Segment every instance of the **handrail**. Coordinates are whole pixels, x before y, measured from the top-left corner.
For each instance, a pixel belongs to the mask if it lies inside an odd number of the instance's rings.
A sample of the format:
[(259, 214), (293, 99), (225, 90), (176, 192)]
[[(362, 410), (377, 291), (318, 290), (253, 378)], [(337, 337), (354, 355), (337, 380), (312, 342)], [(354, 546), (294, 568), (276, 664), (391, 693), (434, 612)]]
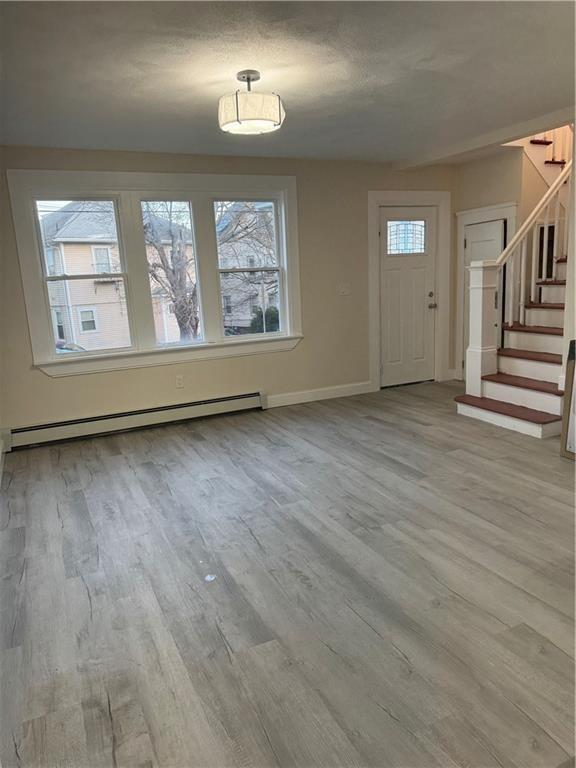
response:
[(570, 160), (537, 205), (520, 227), (510, 242), (502, 252), (496, 261), (497, 266), (503, 265), (515, 251), (520, 243), (527, 234), (538, 218), (540, 214), (546, 207), (558, 191), (569, 176), (572, 169), (572, 160)]

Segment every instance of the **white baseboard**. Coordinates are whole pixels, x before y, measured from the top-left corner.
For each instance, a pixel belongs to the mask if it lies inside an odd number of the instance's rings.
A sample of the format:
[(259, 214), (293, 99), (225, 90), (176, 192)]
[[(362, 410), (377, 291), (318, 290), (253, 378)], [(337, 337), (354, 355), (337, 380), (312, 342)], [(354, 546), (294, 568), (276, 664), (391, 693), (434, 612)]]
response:
[(182, 420), (186, 420), (209, 415), (221, 414), (261, 407), (261, 395), (254, 393), (217, 399), (121, 414), (113, 414), (67, 422), (35, 426), (13, 430), (11, 434), (12, 445), (18, 447), (74, 438), (84, 437), (162, 424)]
[(347, 384), (302, 391), (267, 395), (261, 394), (262, 406), (265, 409), (321, 400), (344, 397), (368, 393), (378, 391), (380, 387), (376, 387), (369, 381)]

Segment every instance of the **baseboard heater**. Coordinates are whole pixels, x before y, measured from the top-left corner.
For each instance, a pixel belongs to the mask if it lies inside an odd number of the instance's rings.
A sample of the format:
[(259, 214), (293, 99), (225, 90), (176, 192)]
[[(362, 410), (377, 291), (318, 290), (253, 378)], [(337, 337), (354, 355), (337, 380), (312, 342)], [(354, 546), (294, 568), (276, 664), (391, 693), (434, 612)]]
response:
[(262, 408), (261, 393), (248, 393), (232, 396), (166, 406), (71, 420), (19, 428), (11, 430), (11, 448), (28, 447), (39, 444), (90, 436), (119, 431), (123, 431), (210, 415)]

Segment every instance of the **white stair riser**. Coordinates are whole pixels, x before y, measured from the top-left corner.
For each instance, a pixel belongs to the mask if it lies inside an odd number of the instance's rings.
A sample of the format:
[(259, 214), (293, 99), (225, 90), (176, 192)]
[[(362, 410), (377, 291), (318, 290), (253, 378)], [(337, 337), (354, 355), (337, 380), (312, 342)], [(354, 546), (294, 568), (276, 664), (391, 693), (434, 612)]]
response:
[(565, 286), (563, 285), (556, 286), (540, 286), (541, 290), (541, 302), (564, 303), (565, 293)]
[(563, 348), (563, 337), (554, 335), (511, 331), (505, 331), (505, 347), (509, 348), (551, 353), (562, 354)]
[(556, 278), (559, 279), (566, 279), (567, 268), (567, 264), (566, 262), (556, 263)]
[(562, 402), (563, 398), (550, 394), (541, 392), (534, 390), (511, 386), (496, 382), (482, 381), (482, 395), (485, 397), (510, 403), (557, 415), (561, 415), (562, 411)]
[(458, 414), (484, 421), (495, 426), (501, 427), (522, 433), (537, 438), (545, 438), (559, 435), (561, 430), (561, 421), (553, 422), (549, 424), (543, 425), (536, 424), (471, 406), (463, 403), (457, 403), (457, 412)]
[(503, 373), (556, 383), (558, 382), (561, 371), (561, 365), (545, 363), (524, 359), (498, 356), (498, 371)]
[(527, 309), (525, 324), (528, 325), (537, 325), (549, 327), (563, 327), (564, 321), (564, 309)]

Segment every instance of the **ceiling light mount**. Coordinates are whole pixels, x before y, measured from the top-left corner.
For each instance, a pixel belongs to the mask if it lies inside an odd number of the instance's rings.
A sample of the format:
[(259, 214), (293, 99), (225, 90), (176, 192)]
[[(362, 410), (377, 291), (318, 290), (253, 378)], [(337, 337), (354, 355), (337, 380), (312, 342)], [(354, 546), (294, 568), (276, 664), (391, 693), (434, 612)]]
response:
[(271, 132), (279, 129), (285, 118), (285, 111), (280, 96), (271, 92), (252, 91), (252, 84), (260, 79), (260, 71), (248, 69), (237, 72), (237, 80), (246, 84), (248, 90), (233, 93), (222, 96), (219, 102), (218, 116), (220, 129), (225, 132), (248, 135), (255, 135)]
[(250, 93), (251, 89), (251, 83), (259, 81), (261, 77), (260, 72), (256, 70), (246, 69), (248, 70), (243, 70), (237, 73), (237, 80), (241, 82), (245, 82), (247, 85), (247, 89)]

